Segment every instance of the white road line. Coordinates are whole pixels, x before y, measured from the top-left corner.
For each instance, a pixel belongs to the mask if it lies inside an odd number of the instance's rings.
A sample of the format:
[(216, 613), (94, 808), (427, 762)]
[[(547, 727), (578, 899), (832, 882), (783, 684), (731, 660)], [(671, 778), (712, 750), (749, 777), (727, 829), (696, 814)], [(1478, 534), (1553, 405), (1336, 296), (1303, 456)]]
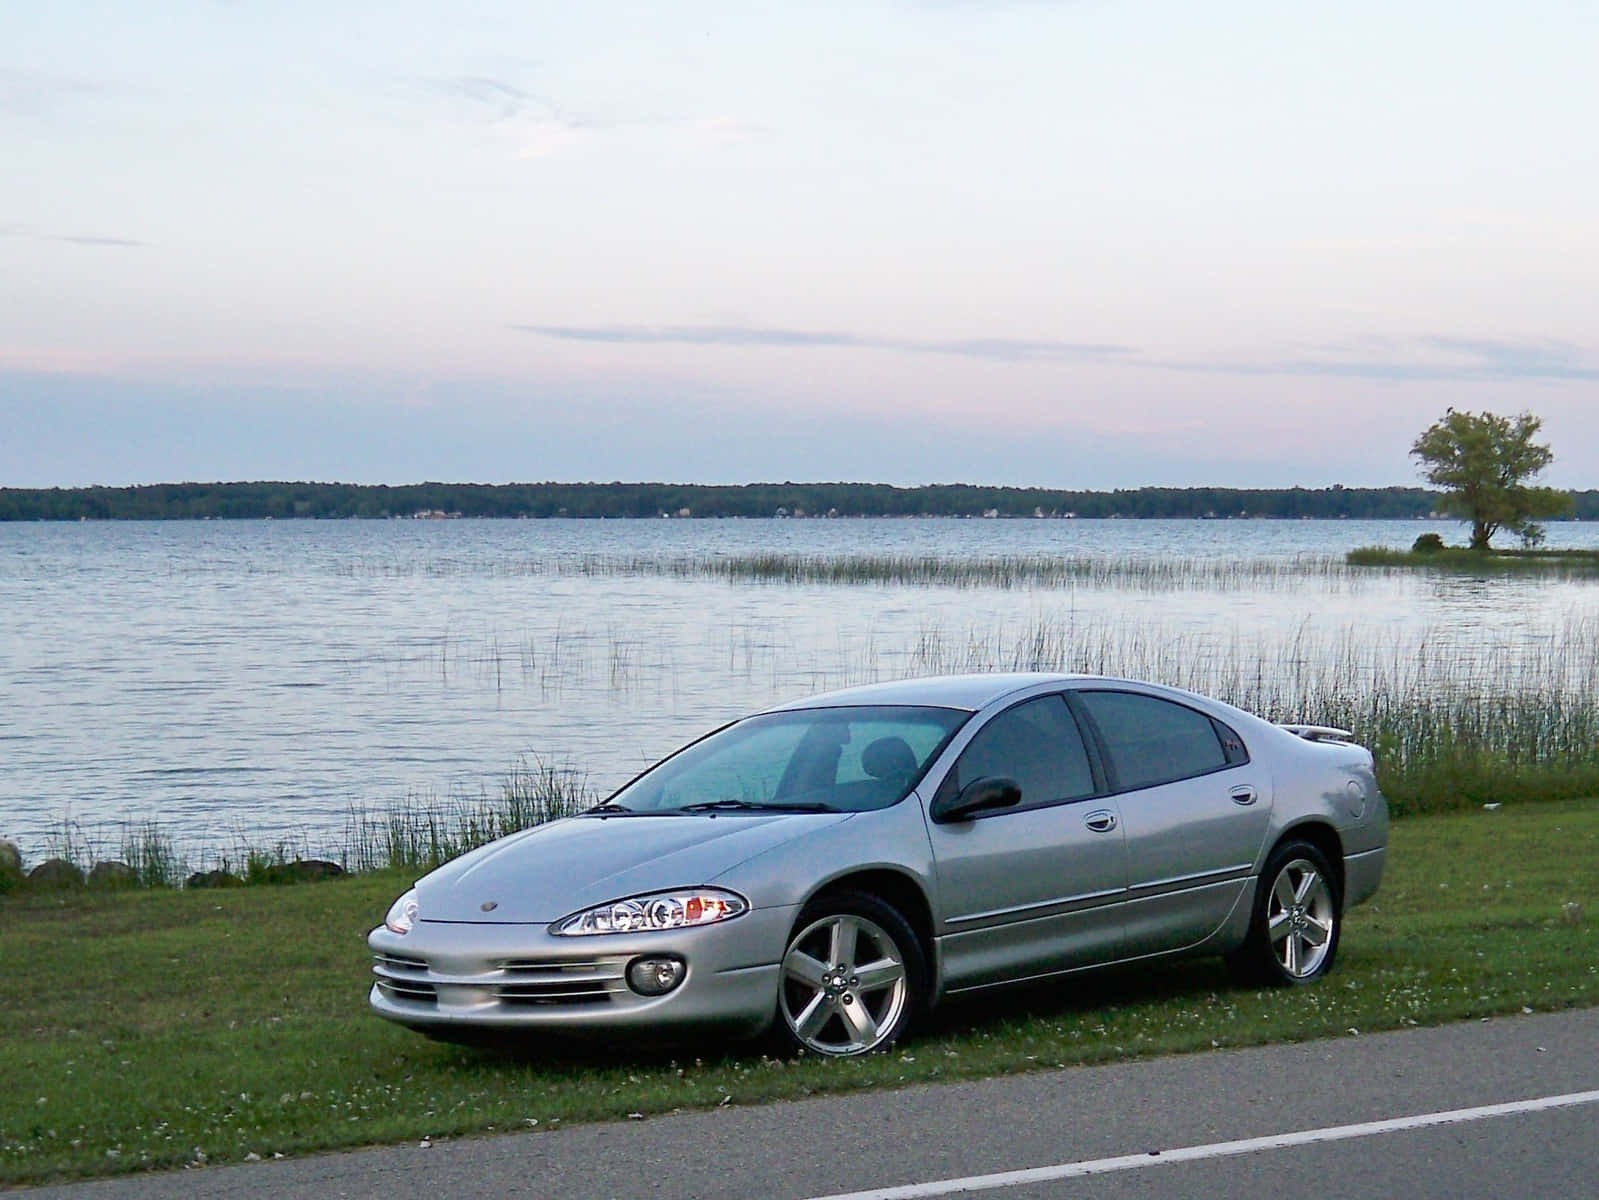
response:
[(916, 1200), (962, 1192), (974, 1192), (1186, 1162), (1461, 1123), (1599, 1102), (1599, 1090), (1595, 1090), (1512, 1102), (1189, 1147), (891, 1187), (819, 1197), (813, 1200)]

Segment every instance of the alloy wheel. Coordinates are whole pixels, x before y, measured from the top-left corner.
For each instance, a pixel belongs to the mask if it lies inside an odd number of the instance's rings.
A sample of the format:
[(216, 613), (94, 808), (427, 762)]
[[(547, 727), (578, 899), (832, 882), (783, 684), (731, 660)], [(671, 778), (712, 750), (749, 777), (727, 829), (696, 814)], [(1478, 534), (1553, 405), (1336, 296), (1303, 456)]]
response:
[(792, 939), (781, 963), (780, 1012), (798, 1044), (818, 1054), (837, 1056), (865, 1053), (892, 1039), (910, 998), (905, 959), (892, 937), (878, 924), (853, 912), (830, 913), (810, 924)]
[(1285, 863), (1273, 883), (1267, 911), (1268, 939), (1278, 966), (1291, 979), (1308, 979), (1319, 972), (1332, 947), (1337, 915), (1333, 892), (1325, 877), (1315, 864), (1302, 857)]

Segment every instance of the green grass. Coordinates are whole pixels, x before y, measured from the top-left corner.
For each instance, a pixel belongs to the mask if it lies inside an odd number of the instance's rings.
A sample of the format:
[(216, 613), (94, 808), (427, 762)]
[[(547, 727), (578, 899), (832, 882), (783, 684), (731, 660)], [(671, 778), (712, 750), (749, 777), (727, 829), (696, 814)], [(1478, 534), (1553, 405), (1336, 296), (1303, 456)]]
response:
[(1432, 551), (1407, 550), (1384, 547), (1360, 547), (1348, 552), (1344, 561), (1351, 567), (1402, 569), (1420, 569), (1461, 573), (1490, 574), (1512, 572), (1538, 573), (1559, 578), (1591, 578), (1599, 573), (1599, 551), (1578, 549), (1494, 549), (1479, 551), (1464, 547), (1448, 547)]
[(365, 932), (412, 876), (391, 871), (300, 887), (198, 892), (160, 890), (0, 898), (0, 1078), (0, 1183), (16, 1184), (499, 1130), (547, 1129), (569, 1123), (1004, 1073), (1210, 1048), (1360, 1033), (1481, 1016), (1599, 1004), (1599, 802), (1588, 800), (1417, 818), (1394, 825), (1388, 877), (1376, 901), (1350, 914), (1337, 970), (1318, 986), (1290, 992), (1237, 987), (1212, 960), (1081, 976), (946, 1009), (898, 1051), (860, 1061), (775, 1060), (750, 1049), (708, 1044), (654, 1050), (628, 1046), (488, 1052), (437, 1045), (367, 1015)]

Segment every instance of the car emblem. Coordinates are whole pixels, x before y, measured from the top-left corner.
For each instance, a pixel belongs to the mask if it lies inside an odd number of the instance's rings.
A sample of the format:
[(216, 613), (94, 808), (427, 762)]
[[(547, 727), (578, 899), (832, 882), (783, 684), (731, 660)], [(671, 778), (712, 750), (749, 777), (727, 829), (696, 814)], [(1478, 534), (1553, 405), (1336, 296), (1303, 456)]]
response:
[(480, 906), (480, 910), (486, 913), (495, 910), (498, 906), (496, 901), (490, 900), (483, 902)]

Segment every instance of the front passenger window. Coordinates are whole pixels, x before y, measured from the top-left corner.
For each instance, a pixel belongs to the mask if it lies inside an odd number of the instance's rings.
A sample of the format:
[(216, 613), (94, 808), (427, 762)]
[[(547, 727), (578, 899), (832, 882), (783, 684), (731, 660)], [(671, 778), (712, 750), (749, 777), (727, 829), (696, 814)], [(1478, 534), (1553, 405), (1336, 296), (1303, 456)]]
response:
[(1096, 790), (1083, 739), (1072, 714), (1061, 695), (1051, 695), (1024, 702), (996, 716), (978, 732), (962, 754), (951, 777), (956, 791), (983, 777), (1013, 777), (1021, 786), (1020, 808), (1033, 808), (1093, 795)]

